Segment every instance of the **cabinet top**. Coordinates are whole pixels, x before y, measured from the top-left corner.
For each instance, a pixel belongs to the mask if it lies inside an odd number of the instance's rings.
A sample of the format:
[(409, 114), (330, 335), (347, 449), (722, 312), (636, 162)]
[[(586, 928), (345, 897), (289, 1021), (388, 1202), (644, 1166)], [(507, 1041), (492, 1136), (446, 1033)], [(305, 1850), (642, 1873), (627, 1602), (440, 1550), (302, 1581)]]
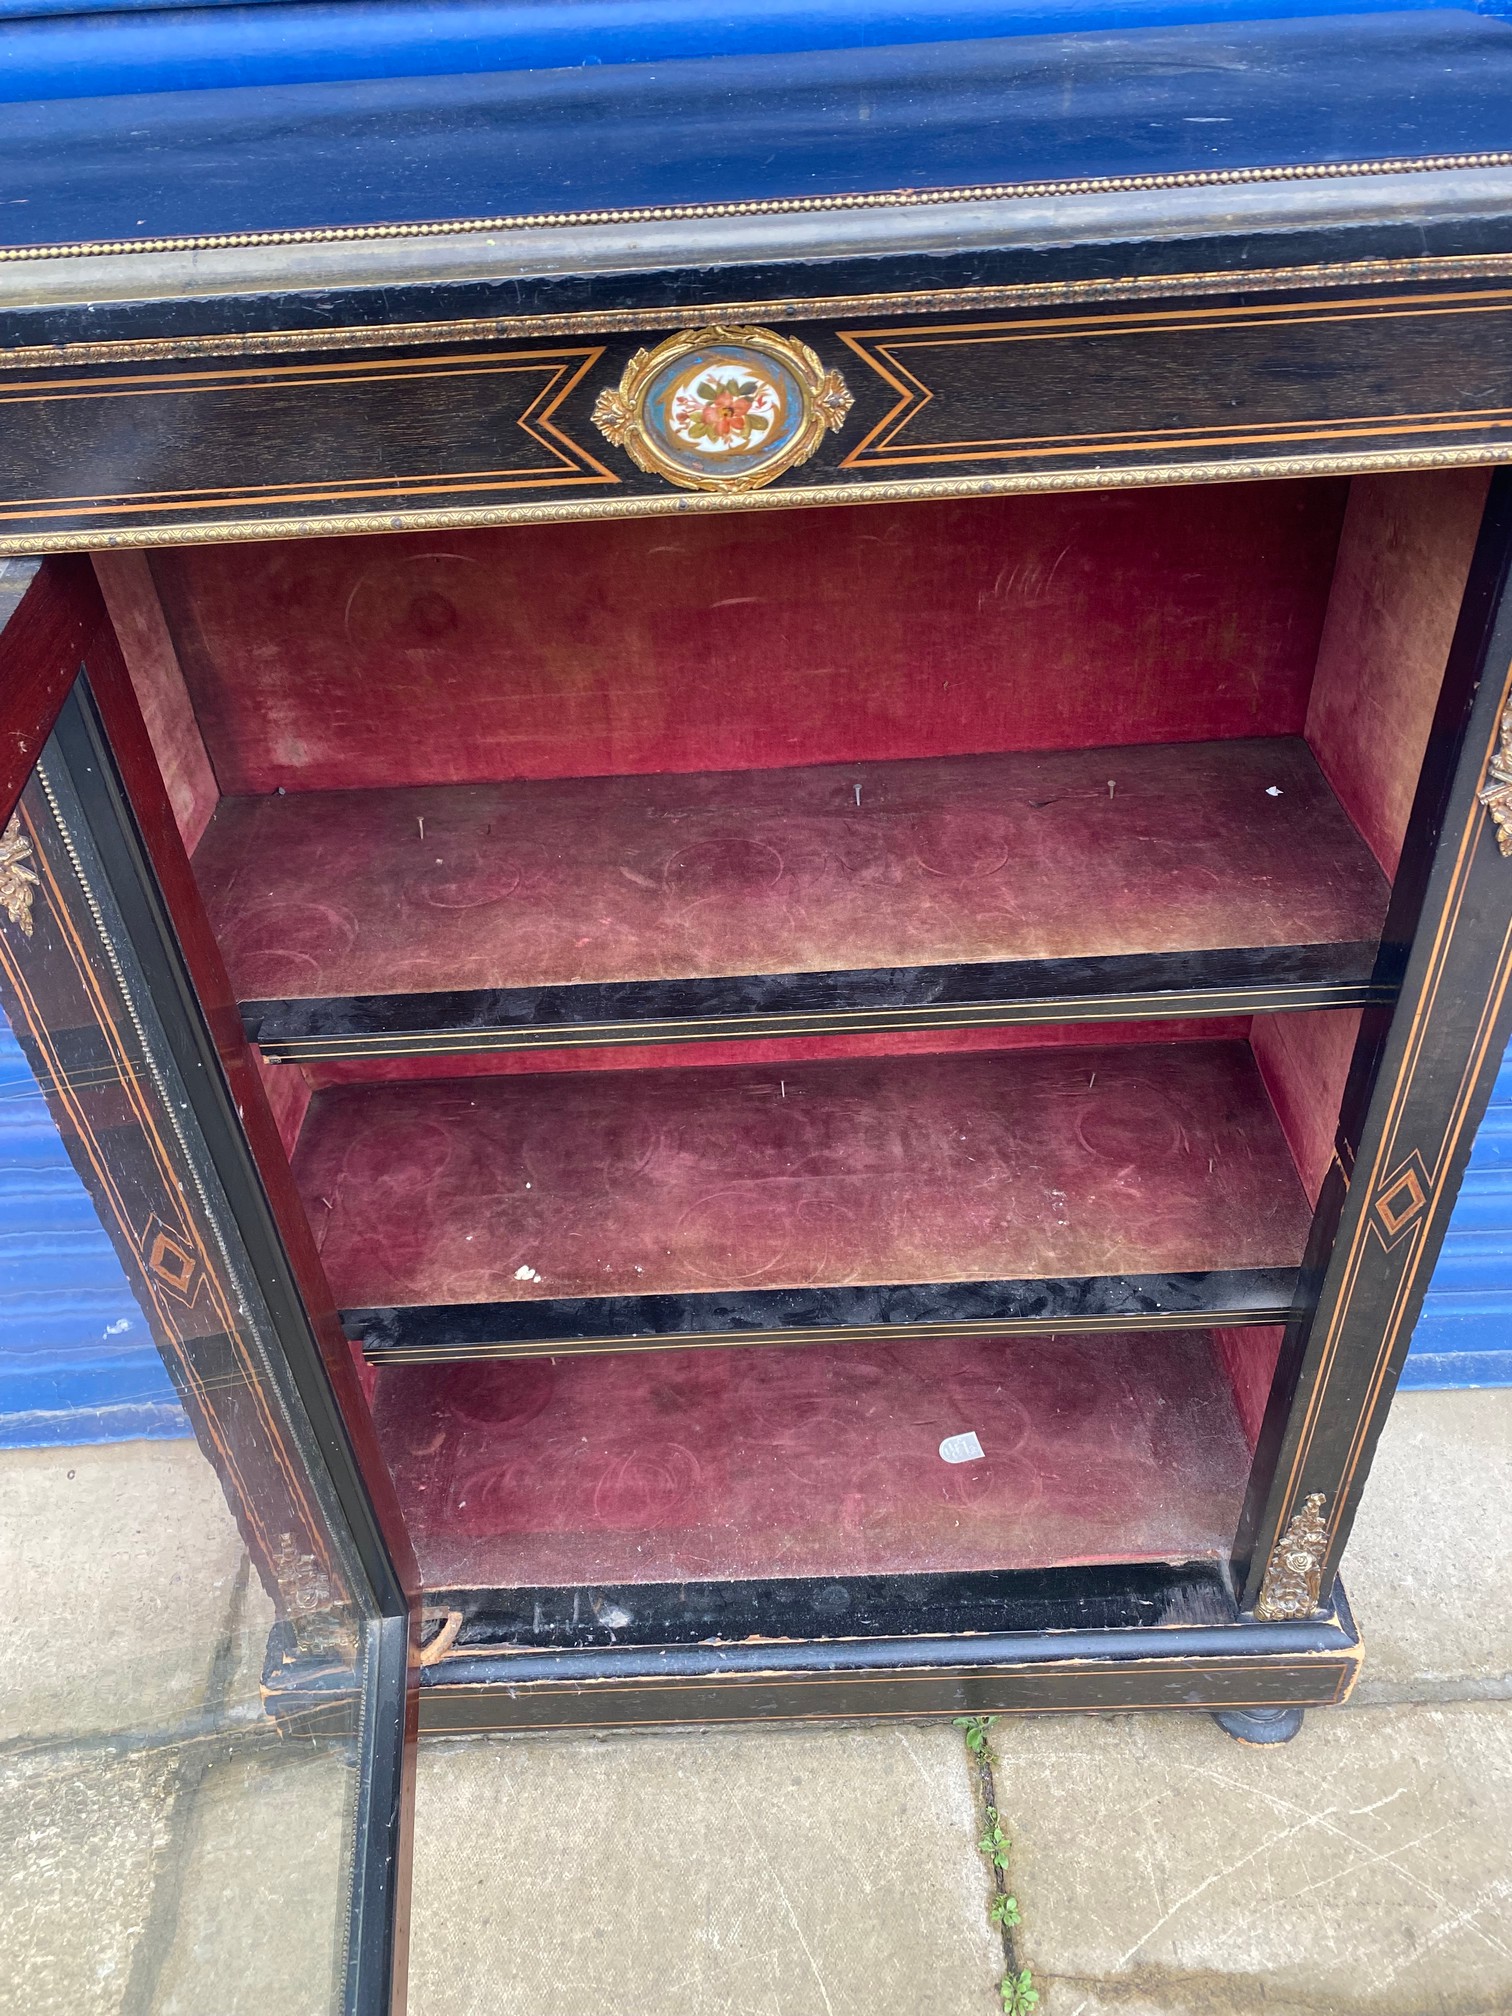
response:
[[(1155, 237), (1309, 222), (1322, 194), (1330, 217), (1397, 222), (1443, 202), (1447, 176), (1482, 175), (1472, 208), (1510, 213), (1507, 104), (1512, 101), (1512, 23), (1443, 7), (1422, 11), (589, 65), (566, 69), (400, 77), (36, 100), (8, 105), (0, 147), (0, 299), (59, 300), (65, 268), (85, 254), (135, 261), (130, 287), (94, 270), (95, 297), (191, 292), (164, 257), (236, 255), (247, 286), (259, 256), (275, 250), (285, 287), (410, 278), (482, 277), (534, 256), (560, 270), (800, 258), (891, 249), (902, 236), (949, 251), (964, 243), (1065, 242), (1079, 233)], [(354, 22), (379, 10), (356, 4), (338, 11)]]

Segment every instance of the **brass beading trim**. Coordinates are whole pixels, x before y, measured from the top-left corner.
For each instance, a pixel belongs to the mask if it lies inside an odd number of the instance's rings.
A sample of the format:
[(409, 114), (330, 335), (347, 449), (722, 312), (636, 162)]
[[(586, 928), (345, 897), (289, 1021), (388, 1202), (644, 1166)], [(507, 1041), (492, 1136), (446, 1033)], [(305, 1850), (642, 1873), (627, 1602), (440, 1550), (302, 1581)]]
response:
[(0, 263), (119, 254), (185, 252), (425, 238), (532, 229), (820, 213), (895, 207), (913, 207), (1300, 181), (1331, 180), (1512, 166), (1512, 151), (1185, 172), (1162, 175), (1075, 178), (718, 203), (502, 215), (471, 219), (170, 236), (125, 240), (84, 240), (34, 247), (0, 247)]
[[(705, 304), (697, 311), (705, 321), (821, 322), (906, 315), (957, 315), (981, 311), (1064, 306), (1085, 302), (1162, 300), (1208, 294), (1299, 292), (1450, 280), (1512, 279), (1512, 252), (1495, 254), (1318, 263), (1309, 265), (1088, 279)], [(687, 313), (671, 306), (419, 322), (28, 345), (0, 351), (0, 371), (227, 356), (240, 357), (396, 348), (422, 345), (667, 330)]]

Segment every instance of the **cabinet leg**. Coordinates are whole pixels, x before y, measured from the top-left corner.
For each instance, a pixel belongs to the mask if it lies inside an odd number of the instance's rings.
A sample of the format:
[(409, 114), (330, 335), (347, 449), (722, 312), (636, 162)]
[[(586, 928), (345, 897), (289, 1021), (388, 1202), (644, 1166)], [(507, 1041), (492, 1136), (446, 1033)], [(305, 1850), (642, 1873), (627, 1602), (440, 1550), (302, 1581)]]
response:
[(1301, 1707), (1256, 1707), (1214, 1711), (1214, 1719), (1227, 1734), (1239, 1742), (1251, 1745), (1268, 1745), (1284, 1743), (1295, 1737), (1302, 1727), (1304, 1711)]

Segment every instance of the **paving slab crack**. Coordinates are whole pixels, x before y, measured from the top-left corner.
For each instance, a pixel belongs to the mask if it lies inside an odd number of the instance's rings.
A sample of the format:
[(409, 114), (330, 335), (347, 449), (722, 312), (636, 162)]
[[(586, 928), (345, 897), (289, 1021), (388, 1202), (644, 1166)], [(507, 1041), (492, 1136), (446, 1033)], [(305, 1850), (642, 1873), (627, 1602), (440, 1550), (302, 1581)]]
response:
[(176, 1938), (185, 1883), (197, 1842), (196, 1811), (201, 1789), (220, 1748), (210, 1735), (219, 1722), (219, 1742), (237, 1734), (225, 1722), (236, 1667), (243, 1608), (249, 1585), (250, 1559), (243, 1554), (233, 1581), (207, 1679), (201, 1711), (195, 1719), (205, 1733), (183, 1746), (164, 1794), (168, 1807), (164, 1842), (153, 1871), (149, 1906), (144, 1926), (134, 1948), (121, 2006), (121, 2016), (151, 2016), (158, 2000), (162, 1978)]
[(981, 1804), (984, 1832), (978, 1846), (989, 1862), (992, 1889), (987, 1916), (1000, 1935), (1005, 1971), (997, 1987), (1003, 2016), (1029, 2016), (1040, 2000), (1014, 1934), (1020, 1921), (1017, 1899), (1008, 1892), (1007, 1863), (1011, 1844), (1002, 1831), (988, 1732), (996, 1718), (990, 1715), (957, 1718), (955, 1725), (963, 1730), (968, 1755), (976, 1766), (976, 1789)]

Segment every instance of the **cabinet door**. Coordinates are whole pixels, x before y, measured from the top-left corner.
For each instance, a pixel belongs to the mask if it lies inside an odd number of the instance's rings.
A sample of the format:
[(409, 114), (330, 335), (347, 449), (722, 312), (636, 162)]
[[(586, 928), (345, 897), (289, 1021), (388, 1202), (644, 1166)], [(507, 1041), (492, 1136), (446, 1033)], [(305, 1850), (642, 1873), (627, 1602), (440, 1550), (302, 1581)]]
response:
[[(31, 584), (0, 635), (0, 725), (10, 780), (0, 799), (0, 1551), (7, 1561), (0, 1718), (28, 1843), (6, 1945), (14, 1968), (73, 2008), (374, 2013), (403, 2004), (407, 1789), (414, 1720), (411, 1612), (401, 1551), (368, 1491), (340, 1389), (344, 1367), (321, 1349), (246, 1145), (232, 1083), (201, 1014), (82, 671), (94, 618), (85, 577), (61, 568)], [(297, 1695), (264, 1682), (294, 1663), (304, 1682)]]

